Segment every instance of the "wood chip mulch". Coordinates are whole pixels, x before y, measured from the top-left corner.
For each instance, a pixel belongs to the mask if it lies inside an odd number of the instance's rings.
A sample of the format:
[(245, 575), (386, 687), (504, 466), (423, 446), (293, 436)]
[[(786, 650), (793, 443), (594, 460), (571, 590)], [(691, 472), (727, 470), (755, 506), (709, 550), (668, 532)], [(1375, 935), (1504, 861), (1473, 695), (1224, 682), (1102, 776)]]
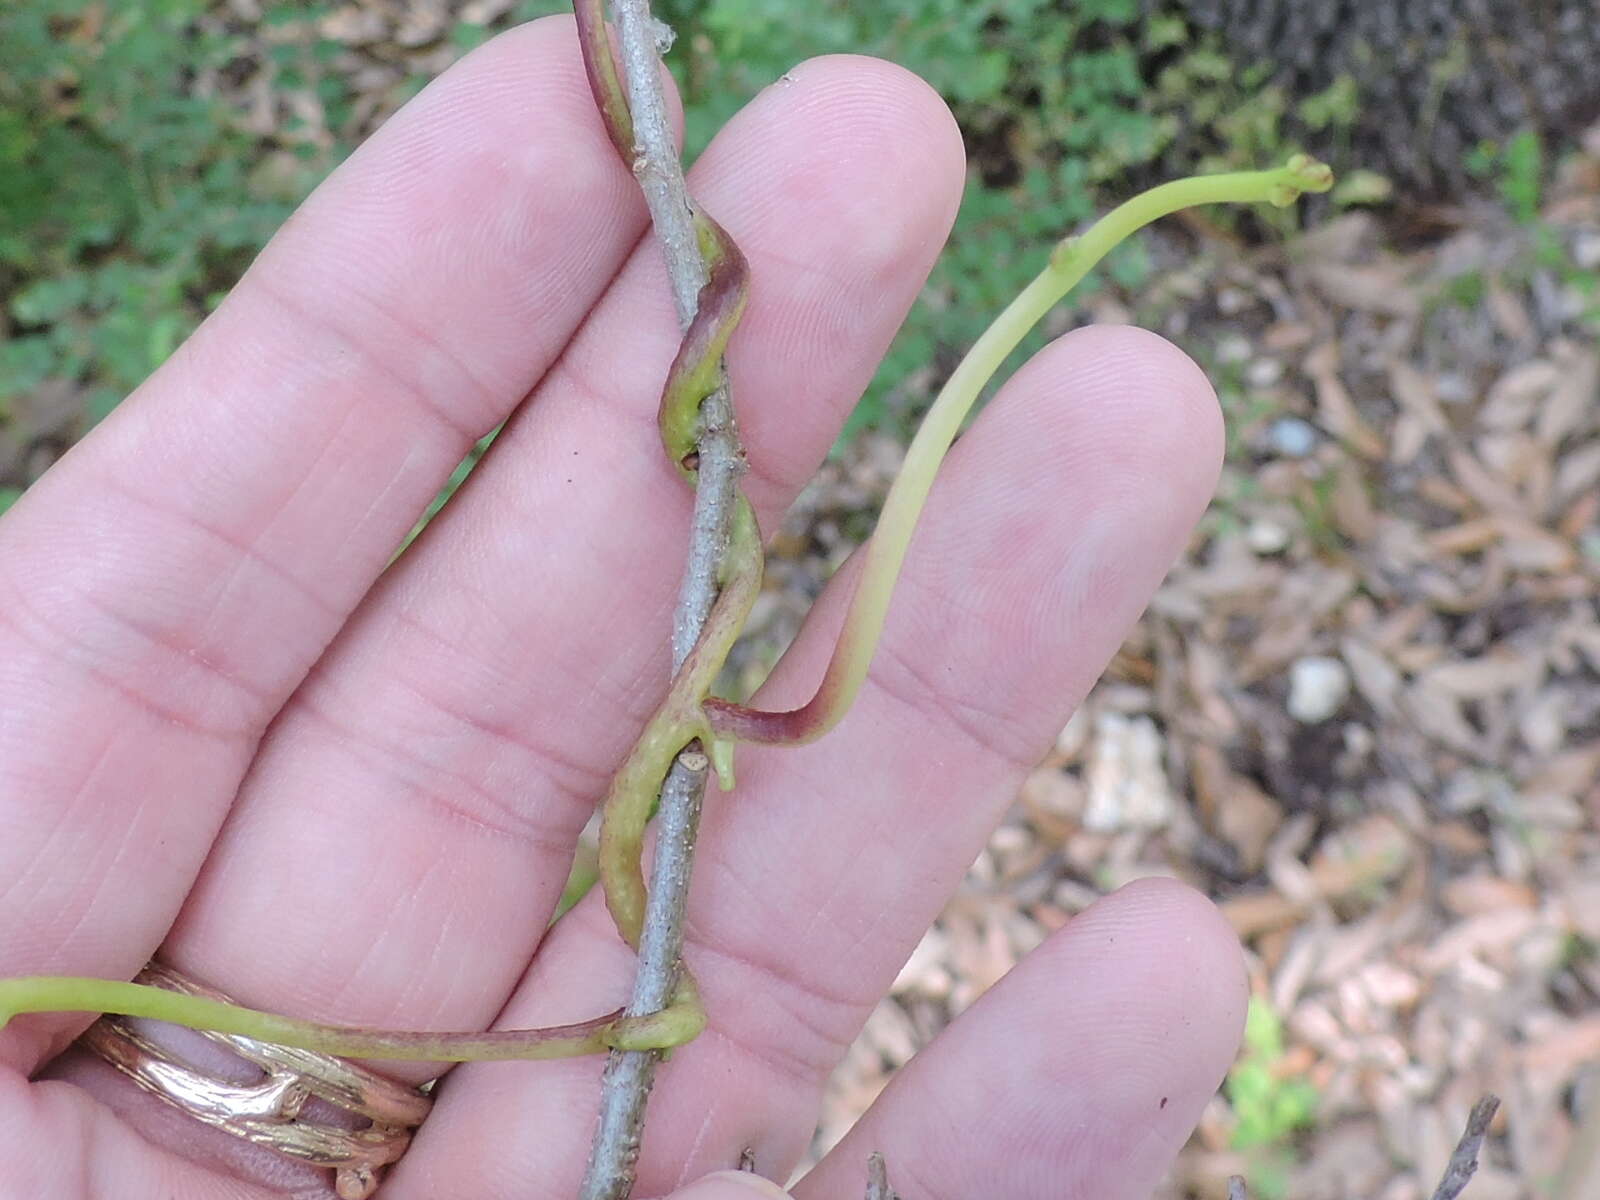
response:
[[(1600, 1195), (1600, 580), (1600, 357), (1594, 280), (1600, 273), (1600, 127), (1548, 197), (1538, 229), (1518, 226), (1491, 207), (1387, 218), (1348, 214), (1285, 246), (1260, 250), (1161, 239), (1154, 296), (1099, 299), (1089, 316), (1152, 323), (1198, 357), (1217, 382), (1230, 423), (1229, 464), (1211, 513), (1106, 675), (1022, 788), (1013, 808), (850, 1051), (831, 1091), (813, 1151), (835, 1144), (897, 1068), (1052, 931), (1108, 889), (1145, 874), (1177, 875), (1214, 897), (1245, 943), (1255, 997), (1282, 1020), (1284, 1043), (1271, 1072), (1315, 1088), (1315, 1123), (1265, 1148), (1235, 1149), (1237, 1114), (1219, 1095), (1158, 1197), (1223, 1198), (1232, 1172), (1253, 1177), (1251, 1194), (1306, 1200), (1423, 1200), (1432, 1194), (1475, 1100), (1488, 1091), (1505, 1098), (1468, 1200), (1578, 1200)], [(806, 603), (851, 547), (900, 459), (894, 441), (866, 436), (826, 469), (783, 530), (756, 623), (767, 636), (743, 662), (752, 683), (798, 625)]]

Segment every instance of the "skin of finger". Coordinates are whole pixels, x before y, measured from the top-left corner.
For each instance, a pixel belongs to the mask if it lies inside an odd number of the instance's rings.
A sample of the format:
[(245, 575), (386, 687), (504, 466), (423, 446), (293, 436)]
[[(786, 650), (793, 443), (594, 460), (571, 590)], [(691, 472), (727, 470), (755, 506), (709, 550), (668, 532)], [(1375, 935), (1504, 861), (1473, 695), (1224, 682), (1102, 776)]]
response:
[[(654, 1090), (640, 1171), (641, 1194), (662, 1194), (753, 1149), (761, 1173), (783, 1179), (805, 1149), (826, 1077), (986, 839), (1020, 783), (1114, 651), (1188, 537), (1214, 485), (1220, 458), (1220, 422), (1211, 388), (1188, 359), (1156, 336), (1133, 329), (1092, 327), (1056, 341), (1012, 380), (954, 450), (912, 548), (878, 661), (854, 711), (831, 735), (805, 748), (741, 748), (736, 793), (709, 797), (691, 899), (686, 959), (700, 982), (710, 1021), (705, 1035), (673, 1054)], [(593, 1107), (591, 1066), (540, 1063), (516, 1076), (476, 1065), (457, 1071), (395, 1184), (401, 1197), (466, 1197), (505, 1178), (533, 1179), (534, 1190), (558, 1194), (573, 1187), (579, 1166), (542, 1148), (587, 1140)], [(511, 1026), (542, 1023), (563, 980), (580, 977), (624, 987), (633, 967), (593, 897), (555, 928), (501, 1021)], [(819, 675), (839, 613), (835, 592), (779, 669), (765, 697), (776, 706), (798, 702)], [(457, 1139), (506, 1148), (491, 1178), (478, 1173)]]
[[(132, 974), (157, 945), (190, 884), (267, 723), (355, 605), (468, 446), (503, 417), (546, 369), (644, 227), (644, 209), (595, 116), (567, 19), (511, 33), (447, 73), (351, 158), (287, 224), (225, 304), (158, 374), (42, 479), (0, 524), (0, 683), (7, 718), (0, 726), (0, 973)], [(28, 1070), (84, 1019), (23, 1021), (0, 1036), (0, 1059)]]
[(672, 1194), (670, 1200), (788, 1200), (789, 1194), (770, 1181), (751, 1172), (739, 1171), (723, 1171), (707, 1176)]
[[(121, 1121), (115, 1113), (77, 1087), (60, 1082), (32, 1082), (7, 1068), (0, 1073), (0, 1195), (20, 1200), (284, 1200), (284, 1191), (247, 1184), (201, 1167), (178, 1153), (156, 1149)], [(173, 1110), (173, 1121), (191, 1120)]]
[[(431, 1028), (477, 1028), (489, 1022), (521, 976), (563, 882), (573, 839), (665, 681), (668, 619), (686, 544), (690, 494), (666, 464), (654, 425), (654, 403), (678, 336), (656, 246), (646, 243), (524, 418), (513, 424), (425, 545), (401, 562), (280, 719), (164, 955), (181, 968), (256, 1004), (318, 1019)], [(756, 427), (769, 406), (792, 414), (790, 433), (750, 445), (750, 459), (790, 479), (798, 456), (820, 460), (924, 279), (956, 207), (961, 182), (959, 137), (942, 102), (918, 80), (890, 64), (844, 57), (806, 64), (754, 102), (704, 155), (691, 180), (696, 194), (745, 247), (756, 275), (740, 358), (730, 364), (737, 402)], [(579, 975), (560, 989), (556, 1021), (588, 1017), (619, 1002)], [(768, 485), (768, 510), (791, 484)]]
[(867, 1154), (883, 1151), (894, 1189), (919, 1200), (949, 1200), (985, 1194), (1020, 1200), (1144, 1200), (1165, 1173), (1223, 1078), (1239, 1044), (1248, 994), (1241, 951), (1231, 928), (1205, 897), (1172, 880), (1150, 879), (1130, 885), (1098, 901), (1043, 944), (903, 1069), (846, 1138), (793, 1189), (797, 1200), (859, 1195)]

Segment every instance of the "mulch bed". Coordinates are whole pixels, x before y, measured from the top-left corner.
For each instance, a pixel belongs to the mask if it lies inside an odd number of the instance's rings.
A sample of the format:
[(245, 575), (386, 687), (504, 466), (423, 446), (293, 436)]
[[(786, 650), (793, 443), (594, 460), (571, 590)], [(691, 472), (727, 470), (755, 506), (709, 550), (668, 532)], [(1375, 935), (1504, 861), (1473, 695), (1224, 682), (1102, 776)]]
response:
[[(1585, 153), (1566, 166), (1536, 230), (1515, 226), (1493, 207), (1411, 214), (1429, 233), (1409, 235), (1406, 220), (1346, 214), (1285, 247), (1251, 250), (1216, 239), (1159, 238), (1160, 295), (1097, 301), (1094, 319), (1138, 317), (1188, 348), (1217, 379), (1231, 425), (1228, 469), (1210, 515), (1103, 679), (1022, 788), (1014, 807), (851, 1050), (832, 1088), (814, 1150), (833, 1145), (905, 1060), (1049, 933), (1106, 890), (1144, 874), (1176, 875), (1214, 897), (1246, 944), (1254, 995), (1282, 1019), (1284, 1044), (1270, 1071), (1315, 1087), (1315, 1124), (1263, 1149), (1234, 1149), (1237, 1114), (1218, 1096), (1160, 1196), (1224, 1197), (1229, 1174), (1263, 1175), (1292, 1200), (1429, 1197), (1476, 1098), (1491, 1090), (1506, 1100), (1469, 1200), (1600, 1196), (1600, 957), (1600, 365), (1590, 280), (1600, 271), (1600, 128)], [(828, 467), (779, 538), (773, 588), (757, 616), (780, 644), (893, 475), (897, 446), (869, 436)], [(772, 650), (749, 660), (753, 678)]]

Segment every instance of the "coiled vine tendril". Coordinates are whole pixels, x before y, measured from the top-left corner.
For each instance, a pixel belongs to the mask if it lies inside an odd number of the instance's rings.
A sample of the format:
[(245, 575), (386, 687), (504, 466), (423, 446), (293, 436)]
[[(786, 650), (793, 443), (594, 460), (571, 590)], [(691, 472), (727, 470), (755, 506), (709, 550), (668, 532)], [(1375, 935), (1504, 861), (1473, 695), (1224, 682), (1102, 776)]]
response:
[[(913, 531), (940, 463), (983, 388), (1030, 328), (1120, 242), (1148, 223), (1185, 207), (1221, 202), (1291, 204), (1303, 193), (1327, 191), (1333, 180), (1329, 168), (1304, 154), (1275, 169), (1193, 177), (1162, 185), (1123, 203), (1081, 235), (1058, 243), (1043, 270), (987, 329), (941, 390), (914, 438), (870, 541), (838, 642), (814, 698), (791, 712), (765, 712), (708, 696), (761, 588), (763, 545), (751, 505), (737, 495), (716, 599), (700, 636), (611, 782), (602, 809), (599, 882), (621, 938), (638, 950), (647, 896), (641, 866), (644, 833), (666, 775), (677, 755), (698, 741), (725, 788), (731, 787), (733, 743), (793, 744), (813, 740), (838, 724), (864, 680)], [(684, 972), (670, 1007), (649, 1017), (611, 1014), (574, 1025), (545, 1029), (442, 1033), (336, 1026), (300, 1020), (145, 985), (80, 977), (38, 976), (0, 980), (0, 1028), (14, 1015), (38, 1012), (109, 1012), (160, 1020), (328, 1053), (366, 1058), (441, 1061), (558, 1058), (613, 1050), (662, 1050), (690, 1041), (706, 1022), (692, 979)], [(692, 206), (694, 228), (709, 274), (663, 390), (658, 418), (665, 453), (687, 481), (695, 482), (701, 401), (722, 382), (722, 355), (745, 308), (749, 269), (735, 242), (707, 214)], [(608, 135), (626, 164), (634, 164), (633, 123), (606, 32), (602, 0), (574, 0), (585, 66)]]

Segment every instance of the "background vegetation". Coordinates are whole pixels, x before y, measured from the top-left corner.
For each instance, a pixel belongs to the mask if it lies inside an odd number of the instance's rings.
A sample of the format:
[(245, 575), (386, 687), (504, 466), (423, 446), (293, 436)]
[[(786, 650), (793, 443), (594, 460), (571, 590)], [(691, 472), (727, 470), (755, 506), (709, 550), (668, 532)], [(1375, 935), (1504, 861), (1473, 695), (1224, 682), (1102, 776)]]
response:
[[(562, 0), (431, 5), (246, 4), (199, 0), (85, 4), (80, 0), (8, 0), (0, 16), (0, 481), (8, 498), (160, 363), (215, 303), (299, 199), (379, 120), (452, 56), (515, 22), (565, 9)], [(852, 424), (897, 426), (993, 312), (1032, 273), (1037, 247), (1161, 168), (1190, 170), (1275, 158), (1309, 140), (1319, 153), (1348, 156), (1362, 107), (1353, 75), (1329, 76), (1224, 52), (1230, 40), (1251, 42), (1252, 28), (1229, 26), (1231, 4), (1112, 0), (910, 0), (886, 6), (827, 0), (663, 0), (659, 12), (681, 32), (675, 62), (687, 100), (690, 154), (746, 99), (806, 55), (846, 51), (883, 55), (920, 72), (951, 100), (967, 136), (973, 176), (955, 240)], [(374, 8), (436, 11), (438, 19), (388, 62), (375, 95), (372, 46), (352, 46), (350, 16)], [(1518, 142), (1476, 141), (1468, 167), (1488, 176), (1503, 158), (1537, 195), (1540, 142), (1530, 126)], [(1374, 171), (1351, 175), (1336, 203), (1383, 197), (1387, 181)], [(1148, 269), (1138, 245), (1109, 264), (1117, 283), (1137, 284)]]

